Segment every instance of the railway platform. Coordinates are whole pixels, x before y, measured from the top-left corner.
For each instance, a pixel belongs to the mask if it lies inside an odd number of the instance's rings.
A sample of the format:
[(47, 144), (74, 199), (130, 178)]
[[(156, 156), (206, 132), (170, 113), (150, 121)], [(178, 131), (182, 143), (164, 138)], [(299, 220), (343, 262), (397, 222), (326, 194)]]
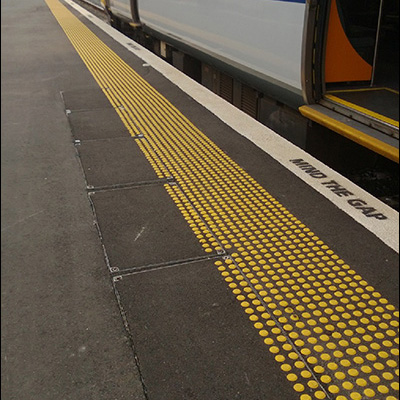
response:
[(399, 400), (398, 213), (336, 172), (215, 95), (70, 0), (4, 0), (2, 4), (2, 222), (2, 397), (6, 400), (100, 399), (171, 400), (269, 400), (360, 399)]

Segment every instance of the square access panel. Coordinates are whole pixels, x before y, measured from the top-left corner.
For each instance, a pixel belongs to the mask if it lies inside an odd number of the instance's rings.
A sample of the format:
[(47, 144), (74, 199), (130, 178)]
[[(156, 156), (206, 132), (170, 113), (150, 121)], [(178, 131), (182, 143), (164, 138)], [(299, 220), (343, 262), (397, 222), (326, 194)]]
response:
[(112, 268), (116, 267), (121, 270), (157, 264), (174, 263), (184, 260), (215, 255), (215, 253), (206, 254), (200, 243), (175, 204), (168, 194), (164, 185), (146, 185), (127, 189), (95, 192), (91, 196), (105, 248)]
[(96, 140), (118, 138), (126, 138), (131, 137), (130, 133), (121, 120), (114, 108), (106, 108), (104, 109), (99, 109), (83, 111), (72, 111), (68, 116), (70, 123), (72, 132), (74, 139), (82, 141), (87, 140)]
[(62, 94), (65, 106), (66, 109), (71, 111), (82, 110), (91, 110), (109, 108), (114, 108), (100, 87), (89, 87), (87, 88), (83, 88), (65, 91)]
[(280, 364), (276, 362), (241, 306), (210, 259), (196, 262), (122, 276), (115, 283), (123, 310), (128, 322), (140, 368), (149, 399), (160, 400), (172, 399), (177, 400), (245, 400), (298, 400), (298, 396), (280, 369)]
[(98, 188), (107, 186), (124, 185), (135, 185), (158, 180), (157, 176), (150, 164), (143, 153), (140, 149), (136, 140), (131, 137), (90, 141), (84, 141), (76, 145), (79, 154), (86, 179), (89, 188)]

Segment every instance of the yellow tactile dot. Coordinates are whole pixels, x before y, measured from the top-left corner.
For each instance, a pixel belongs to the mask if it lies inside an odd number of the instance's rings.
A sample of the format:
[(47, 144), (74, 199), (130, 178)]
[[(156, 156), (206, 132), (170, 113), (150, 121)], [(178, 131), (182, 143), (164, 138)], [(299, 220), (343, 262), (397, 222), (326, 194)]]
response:
[(384, 370), (385, 366), (381, 363), (374, 363), (373, 365), (375, 369), (379, 371)]
[(392, 388), (393, 389), (397, 391), (399, 391), (399, 383), (397, 380), (396, 382), (392, 382), (390, 385)]
[(351, 368), (353, 369), (349, 369), (348, 372), (349, 375), (354, 377), (359, 375), (359, 371), (357, 369)]
[(302, 370), (300, 374), (303, 378), (308, 379), (312, 377), (312, 373), (311, 372), (307, 370)]
[(327, 375), (324, 375), (320, 377), (321, 382), (325, 383), (326, 384), (331, 382), (332, 380), (331, 376)]
[(300, 400), (312, 400), (312, 397), (311, 396), (307, 394), (304, 394), (300, 396)]
[(286, 360), (285, 356), (284, 356), (280, 354), (279, 354), (275, 356), (275, 360), (278, 362), (284, 362)]
[(334, 363), (329, 363), (328, 366), (329, 369), (334, 371), (338, 369), (338, 364)]
[(362, 378), (360, 378), (356, 380), (356, 384), (359, 386), (360, 386), (364, 387), (367, 386), (368, 382), (364, 379)]
[[(394, 348), (390, 350), (390, 353), (395, 356), (398, 357), (399, 355), (399, 350), (398, 348)], [(395, 341), (397, 345), (398, 343), (398, 338)]]
[(280, 351), (279, 347), (275, 346), (273, 346), (269, 348), (269, 351), (274, 354), (280, 353), (278, 352)]
[(396, 365), (398, 365), (396, 361), (392, 360), (388, 360), (386, 363), (389, 367), (394, 368), (398, 366)]
[(317, 391), (315, 392), (315, 396), (318, 400), (322, 400), (326, 398), (326, 394), (322, 391)]
[(254, 322), (254, 321), (258, 321), (259, 319), (259, 317), (258, 316), (253, 314), (254, 315), (250, 315), (249, 318), (250, 320)]
[(366, 395), (364, 396), (370, 397), (370, 398), (375, 396), (376, 392), (372, 389), (368, 388), (369, 389), (365, 389), (363, 393)]
[(351, 364), (351, 362), (349, 360), (345, 359), (341, 360), (340, 359), (340, 364), (345, 367), (349, 367)]
[(324, 361), (328, 361), (332, 358), (331, 357), (329, 354), (325, 353), (322, 353), (324, 354), (321, 354), (320, 358)]
[(354, 388), (354, 387), (353, 383), (349, 382), (350, 381), (345, 381), (344, 383), (343, 381), (342, 387), (347, 390), (350, 390)]
[(289, 365), (291, 364), (283, 364), (282, 363), (281, 368), (284, 372), (288, 372), (293, 368)]
[(328, 391), (331, 393), (335, 394), (339, 393), (340, 390), (338, 386), (334, 385), (331, 385), (328, 387)]
[(389, 392), (389, 388), (387, 386), (383, 385), (379, 385), (377, 389), (380, 393), (385, 394)]
[(295, 384), (293, 387), (296, 392), (303, 392), (305, 389), (304, 385), (297, 383), (299, 384)]
[(313, 389), (315, 389), (319, 387), (319, 386), (318, 382), (314, 380), (311, 380), (307, 382), (308, 386)]
[(379, 383), (381, 381), (379, 377), (375, 375), (370, 375), (369, 378), (370, 381), (375, 384)]

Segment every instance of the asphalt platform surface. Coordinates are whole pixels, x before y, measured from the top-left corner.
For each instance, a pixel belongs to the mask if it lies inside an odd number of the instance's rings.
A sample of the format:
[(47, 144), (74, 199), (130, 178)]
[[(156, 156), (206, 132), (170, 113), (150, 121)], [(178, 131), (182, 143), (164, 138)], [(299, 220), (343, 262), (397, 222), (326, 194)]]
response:
[[(1, 4), (2, 55), (1, 81), (2, 101), (1, 141), (2, 317), (2, 400), (122, 400), (126, 399), (143, 400), (295, 400), (299, 397), (239, 303), (215, 266), (222, 255), (217, 251), (206, 253), (166, 190), (168, 180), (158, 176), (136, 144), (137, 138), (131, 136), (72, 46), (43, 0), (4, 0)], [(259, 149), (234, 131), (155, 71), (88, 22), (84, 21), (100, 38), (181, 111), (232, 158), (299, 218), (309, 226), (361, 275), (398, 308), (398, 254)]]

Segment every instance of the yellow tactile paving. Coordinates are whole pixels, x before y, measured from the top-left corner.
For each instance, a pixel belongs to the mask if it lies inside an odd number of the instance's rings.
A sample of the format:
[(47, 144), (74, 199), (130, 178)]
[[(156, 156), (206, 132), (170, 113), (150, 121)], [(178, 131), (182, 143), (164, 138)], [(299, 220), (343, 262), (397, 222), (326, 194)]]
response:
[(177, 185), (164, 185), (206, 252), (226, 250), (231, 254), (215, 264), (265, 343), (300, 400), (327, 399), (348, 400), (369, 399), (398, 400), (399, 324), (399, 312), (379, 293), (319, 238), (201, 132), (161, 95), (136, 73), (57, 0), (45, 0), (78, 53), (118, 113), (132, 135), (143, 134), (146, 139), (137, 142), (160, 178), (173, 176)]

